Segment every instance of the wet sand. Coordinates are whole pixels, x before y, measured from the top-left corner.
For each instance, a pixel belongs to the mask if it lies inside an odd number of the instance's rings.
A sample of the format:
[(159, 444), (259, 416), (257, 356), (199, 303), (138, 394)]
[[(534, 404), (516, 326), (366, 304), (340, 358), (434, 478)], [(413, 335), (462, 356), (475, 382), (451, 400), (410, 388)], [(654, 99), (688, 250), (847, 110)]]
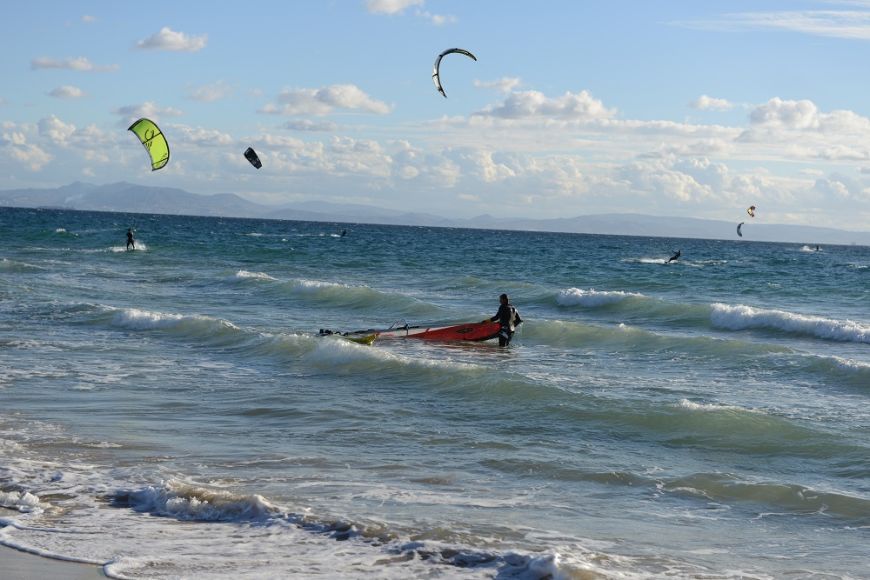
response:
[(106, 577), (98, 566), (73, 562), (69, 562), (47, 558), (5, 547), (0, 547), (0, 576), (5, 580), (90, 580), (105, 579)]
[[(40, 556), (4, 546), (0, 546), (0, 579), (5, 580), (97, 580), (106, 578), (99, 566), (53, 559)], [(8, 516), (13, 517), (17, 512), (0, 507), (0, 516)]]

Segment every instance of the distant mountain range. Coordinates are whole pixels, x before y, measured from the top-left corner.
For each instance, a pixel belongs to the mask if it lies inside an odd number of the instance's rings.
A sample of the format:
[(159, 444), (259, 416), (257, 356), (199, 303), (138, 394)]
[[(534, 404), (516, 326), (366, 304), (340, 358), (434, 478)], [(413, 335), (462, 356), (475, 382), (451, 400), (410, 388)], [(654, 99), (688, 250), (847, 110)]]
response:
[[(269, 206), (248, 201), (232, 193), (201, 195), (174, 188), (141, 186), (125, 182), (101, 185), (76, 182), (56, 189), (32, 189), (0, 190), (0, 207), (45, 207), (62, 209), (118, 212), (278, 219), (310, 221), (428, 226), (644, 236), (674, 238), (737, 239), (736, 223), (714, 220), (679, 217), (665, 217), (634, 214), (603, 214), (551, 219), (498, 218), (484, 215), (468, 219), (453, 219), (429, 214), (405, 212), (358, 204), (335, 204), (324, 202), (308, 202), (285, 206)], [(830, 228), (762, 223), (756, 222), (743, 226), (744, 240), (788, 242), (811, 244), (849, 244), (870, 245), (870, 232), (848, 231)]]

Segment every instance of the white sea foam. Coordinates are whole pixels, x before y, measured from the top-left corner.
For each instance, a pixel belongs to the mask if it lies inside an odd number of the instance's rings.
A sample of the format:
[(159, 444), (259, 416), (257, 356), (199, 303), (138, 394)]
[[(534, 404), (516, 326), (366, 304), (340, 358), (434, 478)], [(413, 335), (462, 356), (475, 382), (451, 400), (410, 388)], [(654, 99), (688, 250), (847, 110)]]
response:
[(729, 411), (759, 412), (755, 410), (743, 408), (738, 406), (715, 403), (699, 403), (686, 399), (681, 399), (678, 404), (679, 407), (694, 411), (706, 412)]
[(628, 258), (621, 260), (622, 262), (629, 263), (656, 264), (662, 265), (660, 264), (666, 263), (667, 258), (659, 258), (642, 257), (638, 258)]
[(304, 279), (298, 279), (296, 284), (299, 288), (313, 290), (318, 290), (324, 288), (349, 288), (351, 287), (345, 284)]
[(238, 329), (235, 325), (225, 320), (201, 315), (185, 315), (147, 311), (133, 308), (116, 311), (112, 320), (112, 325), (134, 330), (168, 329), (188, 326), (205, 330)]
[(263, 272), (251, 272), (244, 270), (240, 270), (233, 276), (237, 279), (248, 279), (265, 280), (276, 281), (277, 279)]
[(568, 288), (570, 289), (560, 291), (556, 299), (558, 304), (565, 306), (580, 306), (593, 308), (616, 303), (632, 298), (641, 298), (645, 295), (638, 293), (619, 291), (598, 291), (593, 289), (587, 290), (575, 288)]
[[(147, 251), (147, 245), (143, 242), (137, 240), (135, 243), (135, 249), (129, 251)], [(126, 252), (129, 250), (124, 246), (113, 246), (109, 248), (109, 252), (118, 253)]]
[(127, 497), (132, 508), (137, 511), (172, 517), (183, 520), (202, 521), (227, 521), (242, 522), (262, 520), (278, 514), (280, 510), (259, 495), (242, 496), (221, 490), (213, 490), (177, 481), (171, 480), (160, 486), (149, 486), (143, 489), (129, 493)]
[(27, 491), (12, 491), (8, 492), (0, 491), (0, 507), (3, 507), (23, 512), (31, 512), (41, 509), (39, 497)]
[(870, 371), (870, 363), (861, 362), (856, 360), (843, 358), (835, 355), (832, 359), (838, 368), (845, 371), (850, 372), (865, 373)]
[(850, 320), (837, 320), (817, 316), (797, 314), (775, 309), (762, 309), (744, 305), (734, 306), (715, 302), (712, 306), (711, 321), (714, 326), (731, 330), (760, 329), (773, 329), (791, 333), (807, 335), (822, 339), (849, 342), (870, 343), (870, 326)]

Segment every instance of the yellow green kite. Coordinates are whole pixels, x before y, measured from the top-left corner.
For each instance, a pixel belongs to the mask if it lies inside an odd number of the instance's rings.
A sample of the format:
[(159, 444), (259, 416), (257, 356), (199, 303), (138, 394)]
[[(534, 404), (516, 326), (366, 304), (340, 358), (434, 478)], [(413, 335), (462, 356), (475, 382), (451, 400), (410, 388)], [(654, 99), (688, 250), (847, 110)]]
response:
[(168, 163), (170, 154), (168, 144), (164, 136), (156, 124), (152, 121), (146, 118), (140, 118), (127, 129), (132, 131), (139, 139), (151, 157), (152, 172), (162, 168)]

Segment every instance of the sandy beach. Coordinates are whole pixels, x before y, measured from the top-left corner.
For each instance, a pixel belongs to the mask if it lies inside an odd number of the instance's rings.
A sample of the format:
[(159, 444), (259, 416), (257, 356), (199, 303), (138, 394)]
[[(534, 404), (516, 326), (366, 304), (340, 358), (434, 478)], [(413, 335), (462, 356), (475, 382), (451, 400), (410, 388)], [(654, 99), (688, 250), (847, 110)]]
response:
[(106, 577), (97, 566), (51, 559), (4, 547), (0, 547), (0, 577), (6, 580), (92, 580)]

